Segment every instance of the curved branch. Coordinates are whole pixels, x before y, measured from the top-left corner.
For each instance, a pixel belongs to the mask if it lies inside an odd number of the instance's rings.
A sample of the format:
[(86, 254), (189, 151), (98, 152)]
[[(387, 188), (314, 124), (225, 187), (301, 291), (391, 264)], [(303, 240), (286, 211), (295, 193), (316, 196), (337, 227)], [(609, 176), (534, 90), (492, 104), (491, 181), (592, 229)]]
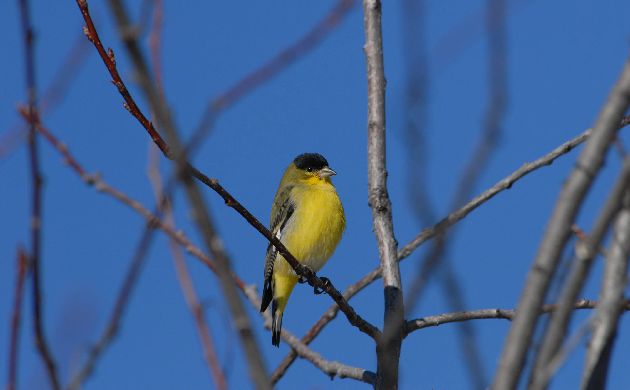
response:
[[(620, 174), (592, 228), (590, 233), (576, 244), (574, 256), (569, 273), (565, 281), (560, 295), (557, 300), (559, 308), (552, 316), (548, 322), (530, 374), (530, 383), (534, 383), (536, 377), (540, 381), (547, 382), (549, 378), (541, 379), (546, 377), (543, 373), (547, 372), (547, 368), (554, 357), (558, 352), (567, 332), (572, 313), (572, 304), (580, 293), (602, 241), (609, 230), (611, 224), (622, 205), (623, 196), (630, 184), (630, 158), (626, 157)], [(546, 383), (539, 383), (540, 388), (546, 387)]]
[(626, 191), (623, 207), (616, 218), (612, 241), (606, 257), (603, 280), (601, 284), (599, 297), (601, 302), (596, 311), (593, 321), (592, 337), (589, 344), (582, 380), (582, 389), (593, 390), (606, 388), (609, 365), (622, 311), (624, 299), (624, 291), (627, 285), (628, 263), (630, 255), (630, 192)]

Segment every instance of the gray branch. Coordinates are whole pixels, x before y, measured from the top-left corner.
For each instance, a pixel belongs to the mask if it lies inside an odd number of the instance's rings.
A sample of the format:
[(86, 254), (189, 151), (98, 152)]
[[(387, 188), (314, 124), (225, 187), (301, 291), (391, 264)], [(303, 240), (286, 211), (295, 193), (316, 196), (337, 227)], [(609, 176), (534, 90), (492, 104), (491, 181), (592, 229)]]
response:
[(312, 350), (297, 337), (284, 328), (281, 334), (282, 339), (296, 352), (298, 356), (309, 361), (332, 379), (336, 377), (353, 379), (373, 385), (376, 381), (376, 375), (372, 372), (360, 368), (352, 367), (336, 361), (325, 360), (320, 354)]
[[(481, 309), (477, 310), (447, 313), (421, 318), (410, 320), (406, 322), (405, 333), (405, 337), (415, 331), (426, 328), (439, 326), (444, 324), (460, 322), (483, 319), (503, 319), (510, 320), (514, 319), (516, 311), (512, 309), (506, 309), (494, 308), (492, 309)], [(573, 310), (593, 309), (597, 307), (598, 302), (584, 299), (573, 303), (570, 308)], [(558, 305), (550, 304), (552, 305), (545, 305), (540, 309), (540, 314), (551, 313), (559, 309)], [(624, 311), (630, 310), (630, 301), (624, 300), (620, 307)]]
[(571, 226), (586, 194), (602, 165), (607, 151), (615, 136), (617, 128), (630, 101), (630, 63), (627, 63), (619, 80), (616, 84), (598, 118), (591, 137), (582, 151), (574, 168), (559, 195), (556, 205), (545, 232), (535, 260), (529, 274), (517, 308), (517, 315), (511, 327), (505, 342), (499, 366), (494, 379), (493, 388), (499, 390), (516, 388), (520, 377), (538, 318), (539, 310), (545, 296), (563, 250), (571, 233)]
[(372, 210), (373, 228), (377, 239), (384, 285), (385, 307), (383, 336), (377, 343), (377, 389), (398, 389), (398, 371), (404, 314), (399, 265), (397, 259), (397, 243), (394, 236), (392, 218), (391, 204), (387, 190), (385, 104), (385, 84), (381, 23), (381, 0), (363, 0), (364, 13), (365, 43), (364, 48), (367, 66), (368, 96), (368, 201)]
[(581, 388), (591, 390), (606, 388), (607, 372), (617, 330), (619, 320), (624, 302), (624, 291), (627, 283), (628, 263), (630, 256), (630, 192), (626, 192), (623, 208), (619, 213), (615, 223), (613, 237), (605, 263), (603, 279), (600, 292), (600, 304), (597, 308), (593, 323), (593, 332), (587, 353)]
[(594, 259), (602, 241), (608, 231), (613, 219), (621, 207), (624, 193), (630, 184), (630, 158), (626, 157), (620, 174), (611, 192), (590, 233), (584, 242), (580, 241), (576, 244), (575, 253), (569, 274), (565, 282), (560, 296), (558, 300), (559, 309), (554, 313), (549, 321), (536, 358), (530, 379), (531, 389), (545, 389), (548, 384), (548, 378), (543, 373), (547, 371), (547, 367), (558, 352), (566, 334), (573, 310), (573, 303), (581, 291)]

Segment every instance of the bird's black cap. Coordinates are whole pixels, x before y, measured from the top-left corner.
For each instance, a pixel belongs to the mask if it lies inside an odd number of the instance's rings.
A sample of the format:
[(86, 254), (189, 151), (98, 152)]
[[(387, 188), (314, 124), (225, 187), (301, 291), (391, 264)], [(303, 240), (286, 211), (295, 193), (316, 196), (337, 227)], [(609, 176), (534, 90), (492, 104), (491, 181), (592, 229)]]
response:
[(298, 156), (294, 159), (294, 163), (297, 168), (304, 170), (311, 168), (311, 170), (319, 170), (327, 166), (328, 166), (328, 162), (321, 154), (315, 153), (305, 153)]

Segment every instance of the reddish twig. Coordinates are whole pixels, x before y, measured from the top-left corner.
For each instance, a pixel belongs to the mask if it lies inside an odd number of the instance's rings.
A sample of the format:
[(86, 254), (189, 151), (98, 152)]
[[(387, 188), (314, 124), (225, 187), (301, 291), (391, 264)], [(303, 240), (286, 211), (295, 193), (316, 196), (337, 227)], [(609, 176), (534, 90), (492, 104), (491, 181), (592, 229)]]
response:
[(40, 264), (41, 242), (42, 210), (42, 180), (39, 162), (37, 135), (34, 122), (37, 115), (37, 99), (35, 73), (34, 50), (33, 44), (34, 38), (30, 17), (28, 0), (19, 0), (21, 20), (25, 52), (25, 67), (28, 102), (28, 120), (29, 128), (28, 145), (32, 191), (31, 208), (31, 239), (30, 268), (32, 277), (33, 297), (33, 319), (35, 339), (35, 343), (46, 369), (52, 388), (56, 390), (60, 388), (55, 362), (50, 351), (44, 332), (43, 317), (43, 309), (41, 289), (41, 273)]
[(112, 82), (116, 87), (123, 98), (125, 102), (124, 107), (138, 120), (148, 133), (153, 141), (164, 154), (166, 156), (170, 158), (171, 154), (167, 144), (151, 123), (141, 111), (127, 89), (117, 69), (114, 52), (111, 48), (106, 50), (103, 45), (89, 13), (87, 2), (86, 0), (76, 0), (85, 21), (84, 33), (90, 42), (94, 45), (108, 70), (112, 78)]
[(18, 353), (19, 336), (21, 327), (22, 308), (22, 304), (24, 293), (24, 286), (28, 265), (27, 255), (24, 249), (20, 246), (18, 249), (16, 265), (16, 278), (14, 294), (14, 300), (11, 318), (11, 328), (9, 340), (8, 367), (7, 383), (6, 390), (15, 390), (17, 381)]

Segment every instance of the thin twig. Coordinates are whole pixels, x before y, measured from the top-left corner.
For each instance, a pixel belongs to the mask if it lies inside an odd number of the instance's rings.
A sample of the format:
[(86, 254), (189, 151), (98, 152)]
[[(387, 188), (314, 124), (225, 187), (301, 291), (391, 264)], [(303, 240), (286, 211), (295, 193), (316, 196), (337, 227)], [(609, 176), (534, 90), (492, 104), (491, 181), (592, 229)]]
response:
[[(300, 357), (309, 361), (332, 379), (336, 377), (343, 378), (348, 378), (374, 385), (376, 381), (376, 375), (372, 372), (360, 368), (352, 367), (336, 361), (330, 361), (323, 358), (320, 354), (315, 352), (310, 349), (295, 336), (286, 329), (282, 329), (281, 337)], [(267, 329), (270, 329), (270, 323), (266, 324)]]
[(112, 49), (105, 50), (88, 10), (87, 0), (76, 0), (85, 22), (84, 33), (88, 39), (95, 47), (104, 64), (107, 68), (112, 78), (112, 82), (115, 86), (125, 101), (125, 107), (141, 124), (149, 134), (153, 141), (163, 153), (166, 156), (170, 158), (171, 154), (170, 150), (164, 140), (157, 131), (152, 124), (140, 110), (135, 101), (131, 96), (122, 79), (117, 69), (115, 56)]
[(607, 151), (614, 138), (624, 112), (630, 103), (630, 62), (627, 62), (620, 77), (602, 110), (594, 127), (593, 135), (582, 151), (574, 168), (563, 187), (545, 232), (535, 260), (529, 273), (517, 309), (519, 314), (513, 322), (507, 337), (493, 384), (494, 389), (509, 389), (517, 387), (538, 318), (538, 312), (557, 267), (562, 252), (571, 233), (571, 227), (587, 192), (601, 168)]
[(55, 390), (60, 388), (56, 365), (48, 344), (45, 334), (43, 320), (43, 301), (41, 289), (41, 270), (40, 266), (41, 252), (42, 206), (42, 178), (40, 169), (37, 134), (34, 122), (37, 115), (37, 97), (35, 73), (34, 46), (34, 34), (31, 23), (29, 5), (28, 0), (19, 0), (25, 56), (25, 73), (28, 102), (28, 117), (29, 131), (28, 144), (32, 192), (31, 205), (31, 235), (30, 268), (32, 279), (33, 319), (35, 344), (46, 369), (51, 386)]
[(22, 303), (24, 295), (24, 284), (27, 272), (28, 264), (27, 252), (20, 246), (18, 249), (16, 263), (16, 278), (15, 285), (13, 306), (11, 318), (11, 327), (9, 341), (8, 364), (7, 384), (6, 387), (7, 390), (15, 390), (17, 387), (17, 380), (19, 344), (19, 340), (21, 327), (22, 309)]
[[(362, 369), (349, 366), (339, 362), (326, 360), (318, 353), (312, 350), (287, 329), (283, 328), (281, 332), (281, 339), (294, 351), (297, 356), (310, 362), (316, 367), (320, 369), (332, 379), (336, 377), (353, 379), (371, 384), (375, 384), (376, 375), (372, 372)], [(271, 330), (272, 317), (269, 311), (260, 313), (264, 320), (264, 326), (266, 330)], [(259, 297), (252, 295), (250, 300), (255, 307), (259, 307), (261, 301)], [(272, 379), (272, 385), (278, 381)]]
[[(510, 309), (500, 309), (484, 309), (469, 311), (449, 313), (415, 319), (406, 322), (405, 337), (415, 331), (430, 327), (434, 327), (449, 323), (467, 321), (481, 319), (502, 319), (513, 320), (517, 311)], [(572, 305), (572, 310), (592, 309), (597, 307), (597, 301), (584, 299), (576, 302)], [(552, 304), (542, 306), (539, 314), (554, 313), (558, 308), (558, 305)], [(625, 301), (622, 309), (626, 311), (630, 310), (630, 301)]]

